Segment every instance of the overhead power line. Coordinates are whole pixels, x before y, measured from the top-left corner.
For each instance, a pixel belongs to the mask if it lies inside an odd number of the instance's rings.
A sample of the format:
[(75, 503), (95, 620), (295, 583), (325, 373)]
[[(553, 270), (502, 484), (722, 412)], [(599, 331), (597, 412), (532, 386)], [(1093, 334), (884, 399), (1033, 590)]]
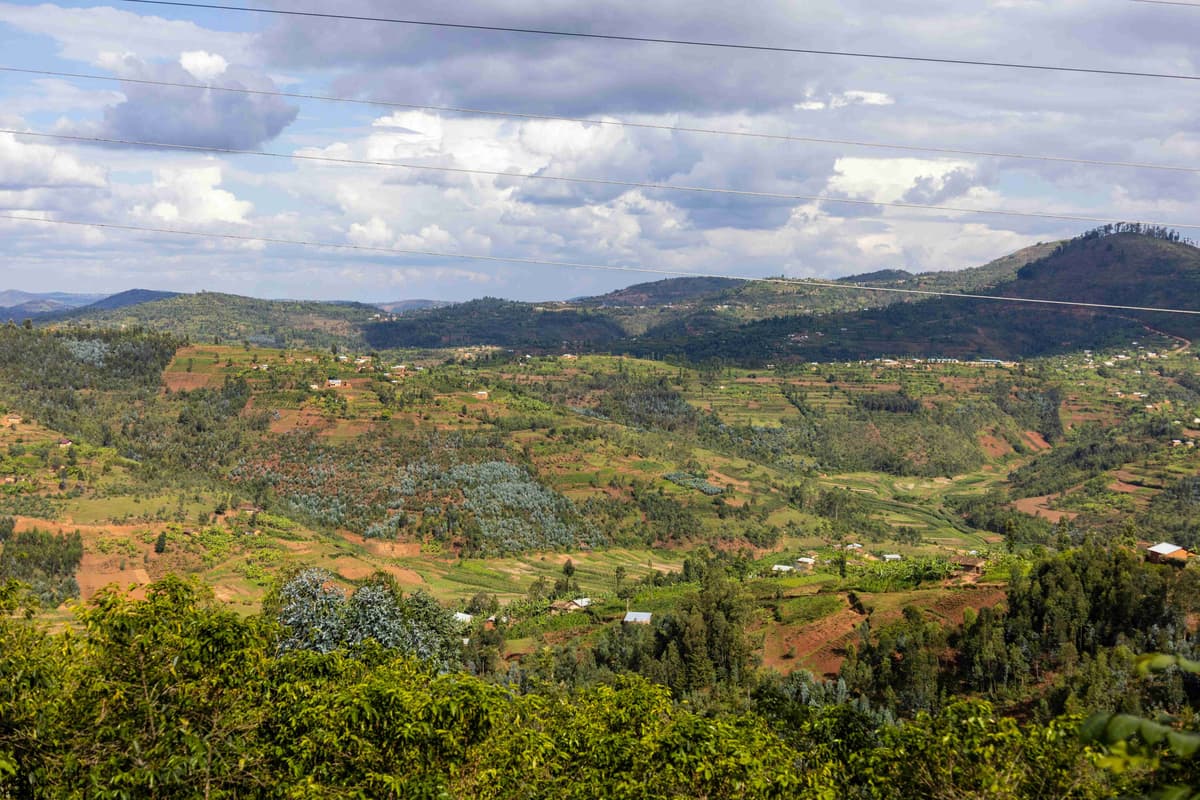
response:
[(123, 0), (124, 2), (148, 5), (258, 13), (319, 19), (345, 20), (479, 31), (501, 32), (554, 37), (566, 37), (598, 40), (662, 44), (780, 53), (818, 55), (881, 60), (989, 67), (1039, 71), (1196, 81), (1200, 79), (1199, 75), (1149, 72), (1008, 62), (804, 48), (725, 42), (593, 33), (536, 28), (460, 23), (402, 18), (360, 16), (327, 12), (304, 11), (171, 0)]
[[(582, 185), (616, 186), (654, 190), (709, 194), (760, 199), (769, 199), (950, 212), (1108, 224), (1131, 221), (1123, 218), (1059, 213), (976, 208), (892, 201), (867, 200), (824, 195), (784, 193), (586, 177), (578, 177), (442, 166), (375, 160), (363, 160), (313, 155), (154, 142), (115, 138), (23, 131), (15, 129), (0, 128), (0, 134), (6, 134), (89, 143), (135, 146), (190, 152), (217, 153), (336, 164), (346, 166), (363, 166), (393, 168), (444, 173), (545, 181)], [(1145, 224), (1178, 229), (1200, 229), (1200, 223), (1170, 222), (1142, 219), (1137, 221)]]
[(526, 120), (553, 121), (658, 131), (748, 138), (761, 140), (813, 144), (823, 144), (951, 155), (1026, 160), (1105, 167), (1143, 169), (1200, 174), (1200, 168), (1156, 163), (1092, 159), (1078, 157), (918, 145), (873, 141), (817, 137), (630, 121), (607, 118), (573, 117), (501, 110), (362, 99), (317, 94), (262, 90), (206, 84), (144, 79), (117, 76), (0, 66), (0, 72), (115, 82), (162, 87), (217, 91), (250, 95), (362, 105), (399, 109), (428, 111)]
[(1200, 7), (1200, 3), (1194, 2), (1185, 2), (1182, 0), (1131, 0), (1131, 2), (1135, 2), (1148, 4), (1177, 6)]
[(891, 287), (882, 287), (840, 282), (774, 277), (758, 277), (635, 266), (612, 265), (530, 258), (482, 255), (418, 249), (372, 246), (270, 237), (98, 222), (30, 217), (17, 214), (0, 214), (0, 219), (58, 225), (247, 242), (298, 246), (397, 255), (420, 256), (464, 260), (657, 275), (672, 277), (699, 277), (836, 289), (1018, 303), (1103, 310), (1150, 312), (1190, 315), (1200, 315), (1200, 310), (1097, 303), (1025, 297), (1013, 297)]

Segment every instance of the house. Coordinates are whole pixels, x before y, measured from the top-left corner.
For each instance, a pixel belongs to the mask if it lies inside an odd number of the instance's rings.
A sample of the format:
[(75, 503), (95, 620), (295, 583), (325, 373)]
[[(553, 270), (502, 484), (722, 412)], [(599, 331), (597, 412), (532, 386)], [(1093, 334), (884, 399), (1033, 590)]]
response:
[(980, 575), (983, 573), (986, 562), (984, 558), (969, 556), (956, 556), (951, 559), (951, 564), (962, 572)]
[(341, 388), (344, 384), (343, 380), (339, 378), (329, 378), (327, 381), (326, 386), (330, 388)]
[(60, 438), (58, 441), (58, 445), (60, 449), (66, 449), (72, 447), (73, 443), (70, 439), (64, 438)]
[(810, 569), (814, 566), (816, 562), (816, 558), (812, 557), (800, 557), (796, 559), (796, 563), (806, 568)]
[(570, 613), (582, 610), (591, 605), (591, 599), (585, 597), (569, 600), (559, 600), (550, 604), (550, 614)]
[(652, 615), (651, 612), (628, 611), (622, 621), (623, 623), (632, 624), (650, 624)]
[(775, 564), (771, 568), (773, 572), (780, 573), (788, 573), (794, 571), (794, 567), (790, 565), (780, 564)]
[(902, 556), (900, 554), (896, 554), (884, 554), (882, 557), (883, 561), (888, 562), (897, 562), (902, 560)]
[(462, 612), (454, 612), (453, 616), (455, 621), (461, 624), (470, 624), (474, 617), (470, 614)]
[(15, 425), (20, 424), (23, 420), (21, 416), (15, 413), (13, 414), (8, 414), (5, 418), (5, 425)]
[(473, 393), (475, 398), (481, 400), (487, 400), (489, 397), (489, 392), (486, 390), (480, 390)]
[(850, 543), (844, 546), (846, 550), (859, 550), (863, 549), (863, 545), (859, 543)]
[(1185, 563), (1190, 556), (1189, 552), (1180, 546), (1167, 542), (1162, 542), (1152, 546), (1147, 549), (1147, 559), (1154, 563), (1166, 563), (1181, 564)]

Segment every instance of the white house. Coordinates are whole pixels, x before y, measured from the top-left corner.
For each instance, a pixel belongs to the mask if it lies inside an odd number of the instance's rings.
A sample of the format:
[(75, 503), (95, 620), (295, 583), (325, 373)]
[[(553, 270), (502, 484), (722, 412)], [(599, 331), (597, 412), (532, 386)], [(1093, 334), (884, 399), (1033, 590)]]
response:
[(652, 613), (648, 612), (628, 611), (622, 621), (629, 624), (651, 624)]

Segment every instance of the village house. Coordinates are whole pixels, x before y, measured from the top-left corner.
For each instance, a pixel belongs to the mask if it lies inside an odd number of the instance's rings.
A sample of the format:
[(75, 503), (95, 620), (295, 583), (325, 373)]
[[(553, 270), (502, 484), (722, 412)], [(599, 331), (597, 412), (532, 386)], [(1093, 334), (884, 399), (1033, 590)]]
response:
[(965, 556), (956, 556), (951, 559), (951, 564), (963, 573), (982, 575), (986, 563), (985, 559), (971, 555)]
[(651, 624), (652, 612), (628, 611), (622, 621), (623, 623), (630, 624)]
[(774, 564), (771, 568), (773, 572), (778, 573), (788, 573), (793, 572), (795, 568), (791, 565), (779, 564)]
[(10, 426), (19, 424), (23, 421), (22, 417), (18, 414), (13, 413), (9, 414), (5, 417), (5, 424)]
[(344, 380), (337, 378), (329, 378), (326, 385), (330, 388), (341, 388), (344, 384)]
[(884, 554), (882, 557), (883, 561), (888, 562), (897, 562), (902, 560), (902, 555), (893, 553), (891, 554)]
[(473, 395), (476, 399), (483, 400), (487, 400), (489, 397), (489, 392), (485, 390), (474, 391)]
[(1191, 554), (1184, 548), (1169, 542), (1161, 542), (1147, 548), (1147, 560), (1153, 563), (1168, 563), (1180, 565), (1185, 563)]
[(796, 563), (802, 567), (808, 569), (812, 569), (815, 565), (816, 561), (816, 557), (800, 557), (796, 559)]
[(572, 613), (583, 610), (590, 606), (592, 602), (590, 598), (584, 597), (568, 600), (559, 600), (550, 604), (550, 614)]

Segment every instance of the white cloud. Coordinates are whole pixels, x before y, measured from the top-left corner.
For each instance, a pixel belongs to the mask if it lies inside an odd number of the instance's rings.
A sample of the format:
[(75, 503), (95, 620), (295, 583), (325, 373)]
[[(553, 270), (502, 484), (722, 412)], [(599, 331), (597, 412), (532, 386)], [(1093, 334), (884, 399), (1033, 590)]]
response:
[(136, 215), (162, 221), (184, 221), (192, 223), (224, 223), (247, 224), (246, 216), (254, 209), (252, 203), (237, 198), (232, 192), (219, 188), (222, 182), (222, 170), (220, 166), (211, 166), (156, 170), (152, 190), (153, 200), (137, 205), (133, 210)]
[(899, 201), (925, 181), (935, 190), (942, 188), (950, 176), (974, 170), (969, 162), (955, 160), (907, 158), (875, 158), (847, 157), (836, 159), (834, 174), (829, 181), (829, 189), (859, 199), (887, 202)]
[(211, 30), (191, 22), (174, 20), (101, 6), (86, 8), (69, 8), (47, 3), (34, 6), (0, 1), (0, 21), (24, 32), (48, 36), (57, 41), (60, 56), (69, 59), (108, 67), (115, 54), (134, 54), (143, 59), (175, 59), (181, 51), (200, 49), (227, 54), (234, 62), (251, 64), (256, 52), (254, 34)]
[(106, 185), (106, 177), (102, 169), (84, 164), (72, 154), (51, 146), (21, 142), (13, 134), (0, 134), (0, 186), (9, 188), (56, 187), (87, 187), (98, 188)]
[(201, 51), (188, 51), (181, 53), (179, 60), (180, 65), (189, 73), (199, 81), (208, 82), (223, 74), (229, 66), (227, 61), (221, 55)]

